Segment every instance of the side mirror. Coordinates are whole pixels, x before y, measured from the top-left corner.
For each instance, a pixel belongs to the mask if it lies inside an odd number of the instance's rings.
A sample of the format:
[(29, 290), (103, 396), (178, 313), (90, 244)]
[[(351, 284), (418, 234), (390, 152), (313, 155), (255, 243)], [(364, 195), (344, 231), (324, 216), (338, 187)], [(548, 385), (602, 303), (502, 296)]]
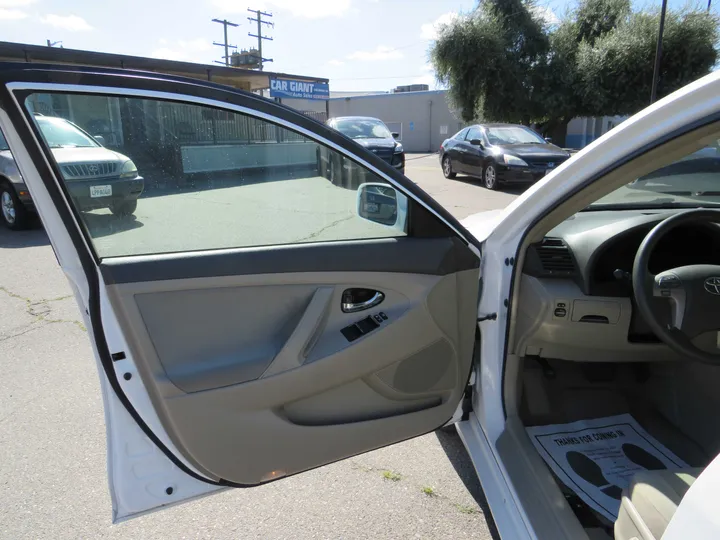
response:
[(359, 186), (357, 198), (357, 213), (360, 218), (383, 225), (393, 227), (405, 233), (407, 217), (407, 197), (388, 184), (378, 183), (364, 183)]
[(102, 145), (105, 146), (106, 143), (104, 137), (101, 135), (96, 135), (92, 137), (97, 141), (95, 142), (97, 142)]
[(472, 139), (469, 143), (475, 146), (478, 146), (482, 148), (483, 146), (481, 139)]
[(392, 132), (392, 136), (394, 139), (398, 139), (400, 135), (398, 132)]
[(550, 137), (545, 137), (544, 140), (548, 143), (552, 143), (552, 138)]

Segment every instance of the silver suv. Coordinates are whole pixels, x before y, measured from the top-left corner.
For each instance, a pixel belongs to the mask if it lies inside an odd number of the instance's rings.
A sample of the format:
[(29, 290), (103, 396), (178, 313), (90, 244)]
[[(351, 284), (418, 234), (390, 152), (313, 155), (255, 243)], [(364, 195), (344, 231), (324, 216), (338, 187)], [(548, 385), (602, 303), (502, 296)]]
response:
[[(138, 175), (137, 167), (127, 156), (105, 148), (94, 138), (72, 123), (62, 118), (35, 114), (35, 120), (46, 143), (51, 150), (60, 168), (66, 188), (79, 209), (84, 211), (108, 207), (115, 216), (128, 216), (135, 212), (138, 198), (144, 190), (144, 179)], [(7, 227), (14, 230), (24, 229), (28, 226), (34, 205), (28, 190), (18, 169), (4, 137), (0, 134), (0, 216)]]

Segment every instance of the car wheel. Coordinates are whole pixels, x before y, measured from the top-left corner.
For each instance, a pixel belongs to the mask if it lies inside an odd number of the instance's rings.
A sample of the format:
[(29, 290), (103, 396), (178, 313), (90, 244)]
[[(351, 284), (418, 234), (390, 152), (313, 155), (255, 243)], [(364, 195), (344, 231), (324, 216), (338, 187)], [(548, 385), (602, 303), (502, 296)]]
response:
[(110, 209), (113, 214), (119, 217), (122, 217), (132, 215), (135, 211), (137, 207), (137, 198), (132, 200), (127, 200), (114, 203), (110, 206)]
[(456, 173), (452, 170), (452, 164), (449, 156), (445, 155), (442, 161), (442, 168), (445, 178), (452, 179), (456, 177)]
[(13, 188), (7, 184), (0, 184), (0, 214), (5, 225), (12, 230), (22, 230), (28, 228), (30, 220), (27, 210), (17, 196)]
[(487, 189), (494, 190), (497, 188), (498, 184), (496, 169), (493, 163), (489, 163), (485, 168), (483, 174), (483, 180), (484, 184)]

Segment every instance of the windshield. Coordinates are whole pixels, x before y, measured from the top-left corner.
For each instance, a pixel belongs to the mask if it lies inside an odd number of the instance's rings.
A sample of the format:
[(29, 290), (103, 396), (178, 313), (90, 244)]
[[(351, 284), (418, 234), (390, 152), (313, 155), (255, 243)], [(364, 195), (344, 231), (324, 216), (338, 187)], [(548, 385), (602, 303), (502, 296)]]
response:
[(546, 144), (545, 140), (530, 129), (520, 126), (502, 126), (500, 127), (490, 127), (486, 128), (487, 136), (490, 143), (494, 145), (513, 144)]
[(353, 139), (378, 138), (392, 138), (392, 135), (388, 129), (382, 121), (376, 119), (360, 118), (351, 118), (349, 119), (338, 119), (336, 122), (336, 129), (345, 135)]
[(65, 120), (60, 118), (48, 117), (35, 117), (39, 127), (50, 148), (56, 148), (93, 147), (99, 147), (98, 143)]
[(589, 206), (586, 210), (662, 208), (690, 208), (720, 205), (720, 139), (714, 143), (699, 150), (681, 159), (634, 180), (628, 184), (612, 192)]

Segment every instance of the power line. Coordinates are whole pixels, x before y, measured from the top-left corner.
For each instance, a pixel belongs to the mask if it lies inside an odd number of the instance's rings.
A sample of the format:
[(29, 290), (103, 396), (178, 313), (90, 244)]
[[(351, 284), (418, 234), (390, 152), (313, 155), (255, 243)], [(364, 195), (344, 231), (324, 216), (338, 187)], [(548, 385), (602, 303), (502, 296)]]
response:
[(414, 75), (393, 76), (383, 77), (369, 77), (347, 78), (337, 78), (331, 79), (334, 81), (339, 81), (362, 80), (372, 80), (391, 79), (395, 79), (415, 77), (420, 77), (426, 74), (419, 74)]
[(257, 34), (248, 33), (248, 36), (257, 38), (258, 44), (258, 57), (259, 70), (263, 71), (263, 62), (272, 62), (273, 59), (264, 58), (262, 54), (262, 40), (273, 40), (273, 38), (264, 36), (262, 34), (262, 25), (264, 24), (274, 28), (274, 23), (262, 20), (262, 16), (272, 17), (272, 14), (258, 10), (255, 10), (248, 8), (248, 11), (255, 14), (256, 18), (248, 17), (248, 20), (252, 22), (257, 22)]
[(224, 62), (216, 61), (214, 62), (230, 66), (230, 61), (229, 48), (237, 49), (237, 46), (228, 44), (228, 26), (234, 27), (238, 27), (240, 24), (233, 23), (224, 19), (223, 20), (217, 19), (212, 19), (212, 21), (223, 25), (224, 29), (224, 43), (213, 42), (213, 45), (220, 46), (224, 47), (225, 54), (223, 58), (224, 58)]

